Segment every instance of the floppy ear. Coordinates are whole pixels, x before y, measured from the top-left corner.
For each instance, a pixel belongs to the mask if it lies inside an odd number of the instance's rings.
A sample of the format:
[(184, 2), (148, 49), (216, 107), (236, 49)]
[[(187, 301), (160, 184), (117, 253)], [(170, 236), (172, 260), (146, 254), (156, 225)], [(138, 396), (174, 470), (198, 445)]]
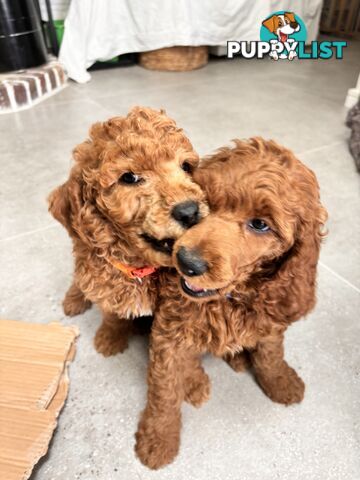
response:
[(65, 227), (72, 238), (80, 238), (88, 247), (100, 249), (108, 247), (113, 238), (113, 232), (111, 226), (99, 211), (96, 205), (94, 194), (90, 186), (89, 188), (78, 175), (71, 174), (69, 180), (64, 184), (55, 189), (50, 195), (48, 199), (49, 205), (49, 210), (56, 220), (57, 220)]
[(262, 25), (268, 29), (271, 33), (274, 33), (276, 30), (276, 20), (277, 16), (275, 15), (274, 15), (273, 16), (269, 18), (262, 22)]
[(99, 160), (108, 142), (113, 140), (118, 133), (123, 120), (120, 116), (106, 122), (94, 124), (90, 131), (90, 139), (77, 146), (73, 152), (75, 164), (70, 173), (69, 179), (50, 194), (48, 199), (50, 212), (67, 230), (71, 237), (79, 239), (89, 247), (98, 249), (100, 254), (102, 250), (107, 250), (114, 242), (114, 233), (112, 225), (101, 210), (97, 200), (98, 193), (97, 188), (97, 177)]
[(71, 237), (77, 233), (74, 227), (74, 217), (80, 210), (83, 204), (81, 197), (81, 188), (79, 183), (71, 173), (69, 180), (51, 192), (48, 198), (48, 207), (50, 212), (56, 220), (60, 222), (67, 230)]
[(287, 12), (283, 14), (285, 15), (284, 16), (289, 19), (291, 23), (296, 22), (295, 15), (295, 14), (291, 12)]
[(295, 320), (308, 313), (314, 307), (316, 299), (316, 274), (321, 242), (325, 235), (323, 227), (327, 219), (327, 212), (320, 202), (317, 183), (314, 174), (308, 170), (309, 177), (303, 183), (301, 191), (298, 194), (298, 200), (299, 208), (294, 243), (290, 250), (285, 254), (281, 260), (281, 265), (277, 272), (274, 285), (277, 292), (283, 292), (284, 297), (280, 302), (286, 306), (286, 312), (289, 317)]
[(50, 212), (56, 220), (60, 222), (68, 231), (71, 235), (72, 231), (70, 213), (70, 205), (68, 191), (66, 182), (51, 192), (48, 198), (48, 208)]

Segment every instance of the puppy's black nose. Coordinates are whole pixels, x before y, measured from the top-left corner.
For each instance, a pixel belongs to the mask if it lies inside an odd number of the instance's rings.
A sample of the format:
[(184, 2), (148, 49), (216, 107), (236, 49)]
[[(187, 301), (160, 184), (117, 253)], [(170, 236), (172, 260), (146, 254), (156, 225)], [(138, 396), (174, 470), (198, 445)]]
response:
[(194, 201), (190, 200), (178, 204), (173, 208), (171, 213), (174, 219), (178, 221), (183, 227), (188, 228), (198, 223), (200, 219), (199, 204)]
[(298, 23), (296, 22), (291, 22), (290, 25), (293, 29), (296, 29), (298, 27)]
[(190, 277), (194, 276), (198, 276), (204, 274), (208, 269), (208, 265), (206, 261), (202, 259), (199, 254), (192, 250), (188, 250), (184, 247), (180, 247), (180, 248), (176, 255), (179, 268), (180, 268), (181, 272)]

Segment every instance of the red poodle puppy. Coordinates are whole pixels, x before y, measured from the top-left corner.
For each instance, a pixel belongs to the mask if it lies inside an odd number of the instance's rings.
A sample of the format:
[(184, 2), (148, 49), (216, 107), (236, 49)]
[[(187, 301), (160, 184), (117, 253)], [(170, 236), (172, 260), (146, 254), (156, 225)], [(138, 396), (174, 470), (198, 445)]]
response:
[(192, 171), (198, 163), (198, 156), (182, 130), (162, 111), (136, 107), (125, 117), (115, 117), (105, 122), (92, 125), (89, 139), (74, 149), (75, 163), (66, 182), (51, 193), (49, 200), (49, 210), (56, 219), (65, 226), (72, 238), (75, 267), (73, 283), (67, 293), (63, 304), (65, 313), (71, 316), (84, 312), (94, 301), (103, 312), (103, 321), (95, 336), (95, 348), (106, 356), (125, 350), (133, 318), (153, 313), (156, 304), (158, 275), (156, 271), (159, 267), (172, 265), (171, 253), (174, 242), (186, 229), (196, 224), (208, 212), (202, 190), (192, 179)]
[(198, 406), (209, 397), (210, 381), (200, 365), (200, 356), (207, 352), (226, 358), (235, 371), (243, 370), (248, 356), (257, 380), (266, 395), (274, 401), (288, 405), (302, 400), (304, 393), (304, 382), (284, 359), (284, 332), (290, 324), (310, 312), (315, 305), (316, 271), (326, 212), (320, 203), (318, 185), (314, 174), (288, 150), (271, 141), (254, 138), (247, 141), (236, 141), (234, 148), (224, 148), (206, 160), (194, 174), (195, 179), (206, 192), (211, 214), (185, 233), (175, 244), (173, 256), (178, 273), (169, 274), (161, 292), (162, 299), (153, 325), (148, 378), (149, 387), (147, 404), (142, 416), (137, 434), (136, 452), (142, 462), (151, 468), (156, 469), (171, 462), (179, 450), (181, 419), (181, 402), (186, 400)]

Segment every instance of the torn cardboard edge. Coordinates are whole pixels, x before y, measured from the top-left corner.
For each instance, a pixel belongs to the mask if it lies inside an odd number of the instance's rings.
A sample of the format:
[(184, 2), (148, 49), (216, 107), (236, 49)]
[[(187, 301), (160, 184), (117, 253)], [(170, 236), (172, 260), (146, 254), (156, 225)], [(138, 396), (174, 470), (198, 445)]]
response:
[(69, 388), (68, 366), (75, 356), (75, 341), (80, 332), (75, 326), (63, 326), (59, 323), (41, 324), (34, 324), (17, 321), (0, 320), (0, 464), (0, 477), (9, 480), (28, 480), (35, 465), (46, 452), (57, 423), (57, 418), (65, 402)]

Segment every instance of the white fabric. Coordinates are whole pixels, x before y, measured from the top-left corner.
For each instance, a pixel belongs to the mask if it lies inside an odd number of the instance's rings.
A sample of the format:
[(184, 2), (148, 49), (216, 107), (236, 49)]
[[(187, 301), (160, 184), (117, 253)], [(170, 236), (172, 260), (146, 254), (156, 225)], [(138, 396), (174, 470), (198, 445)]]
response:
[(86, 70), (98, 60), (107, 60), (124, 53), (139, 52), (179, 45), (195, 46), (204, 45), (226, 45), (227, 40), (258, 40), (261, 23), (264, 18), (274, 11), (286, 8), (295, 12), (306, 21), (306, 17), (320, 10), (321, 0), (165, 0), (72, 0), (68, 15), (65, 21), (65, 31), (59, 57), (68, 72), (69, 77), (81, 83), (89, 81), (91, 77)]

